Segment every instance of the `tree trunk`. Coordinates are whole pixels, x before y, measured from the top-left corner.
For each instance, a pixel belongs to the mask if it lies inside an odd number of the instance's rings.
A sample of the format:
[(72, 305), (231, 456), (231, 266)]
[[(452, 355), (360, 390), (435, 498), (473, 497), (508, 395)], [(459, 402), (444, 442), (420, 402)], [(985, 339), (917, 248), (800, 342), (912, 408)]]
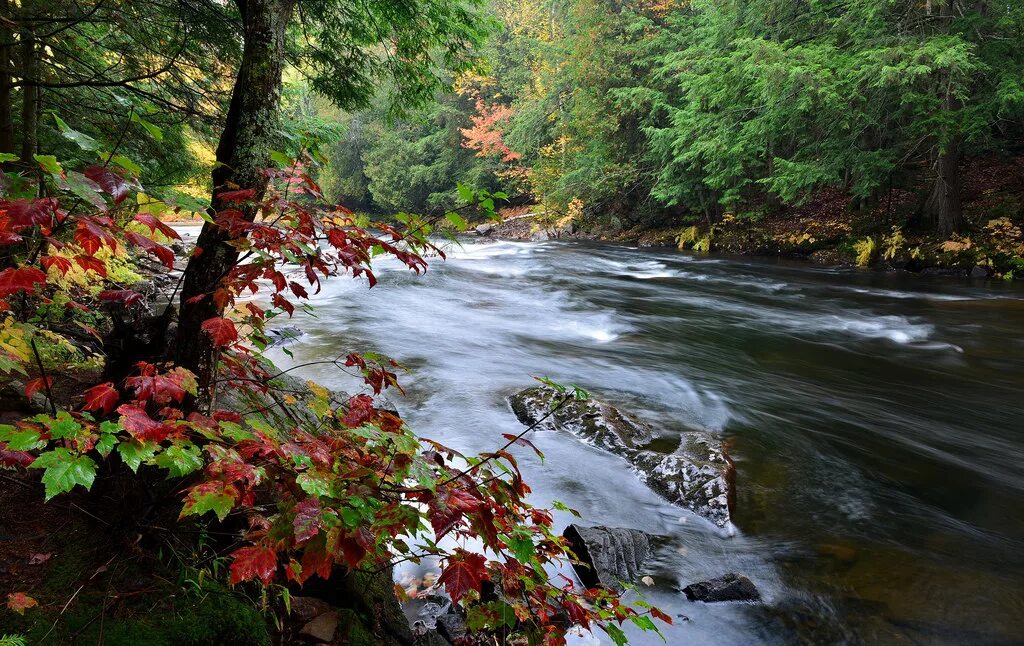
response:
[(932, 191), (924, 205), (924, 221), (942, 235), (947, 236), (960, 231), (963, 225), (959, 168), (960, 149), (959, 140), (950, 141), (939, 154), (936, 163), (936, 179)]
[[(256, 190), (258, 200), (267, 188), (264, 172), (271, 164), (270, 152), (278, 134), (285, 29), (291, 15), (294, 0), (237, 0), (243, 21), (244, 37), (243, 57), (233, 91), (225, 126), (217, 150), (218, 167), (211, 173), (214, 185), (211, 212), (215, 214), (226, 206), (218, 195), (232, 186)], [(195, 372), (201, 391), (197, 403), (201, 408), (210, 402), (217, 357), (209, 338), (201, 329), (202, 323), (223, 313), (211, 297), (238, 260), (239, 252), (227, 244), (231, 240), (226, 230), (208, 223), (203, 228), (185, 272), (180, 304), (181, 310), (174, 358), (177, 365)], [(246, 220), (253, 221), (258, 209), (249, 207), (243, 210)], [(189, 302), (201, 296), (201, 300)]]
[[(1, 19), (0, 21), (0, 153), (15, 153), (15, 143), (13, 117), (13, 92), (11, 71), (13, 66), (12, 60), (13, 56), (13, 33)], [(9, 17), (11, 6), (9, 0), (0, 0), (0, 16)]]
[[(961, 231), (963, 223), (963, 215), (960, 193), (961, 185), (959, 172), (962, 138), (956, 124), (945, 127), (940, 137), (938, 154), (935, 164), (936, 179), (932, 190), (923, 207), (923, 221), (944, 237)], [(947, 113), (953, 113), (962, 106), (954, 94), (951, 78), (943, 82), (944, 95), (941, 110)], [(946, 0), (940, 8), (940, 16), (947, 27), (952, 22), (955, 12), (955, 0)]]
[(23, 84), (21, 162), (29, 167), (34, 167), (33, 157), (37, 152), (38, 123), (40, 90), (39, 86), (30, 84), (39, 78), (39, 54), (36, 41), (30, 27), (21, 33), (21, 51), (22, 67), (27, 78), (32, 80)]

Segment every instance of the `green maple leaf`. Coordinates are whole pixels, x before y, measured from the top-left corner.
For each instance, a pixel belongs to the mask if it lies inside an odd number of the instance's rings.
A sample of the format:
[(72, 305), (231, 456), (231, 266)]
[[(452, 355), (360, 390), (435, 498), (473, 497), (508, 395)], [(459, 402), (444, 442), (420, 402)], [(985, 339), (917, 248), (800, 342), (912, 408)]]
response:
[(75, 454), (64, 448), (58, 448), (41, 455), (31, 464), (29, 468), (40, 468), (44, 469), (42, 480), (45, 486), (45, 499), (48, 501), (58, 494), (70, 491), (76, 486), (81, 485), (87, 489), (91, 488), (96, 476), (96, 464), (92, 459), (86, 456)]
[(124, 463), (135, 473), (141, 464), (151, 459), (160, 448), (155, 442), (147, 442), (143, 443), (135, 440), (122, 442), (116, 447)]
[(95, 448), (100, 455), (105, 458), (111, 453), (118, 441), (118, 439), (115, 435), (104, 432), (96, 443)]
[(223, 521), (234, 507), (237, 492), (231, 493), (225, 490), (222, 483), (206, 483), (192, 489), (183, 508), (181, 516), (195, 515), (199, 516), (211, 511), (215, 513), (219, 520)]
[(157, 466), (167, 469), (172, 477), (182, 477), (202, 468), (204, 463), (198, 448), (193, 445), (172, 445), (156, 456), (154, 461)]

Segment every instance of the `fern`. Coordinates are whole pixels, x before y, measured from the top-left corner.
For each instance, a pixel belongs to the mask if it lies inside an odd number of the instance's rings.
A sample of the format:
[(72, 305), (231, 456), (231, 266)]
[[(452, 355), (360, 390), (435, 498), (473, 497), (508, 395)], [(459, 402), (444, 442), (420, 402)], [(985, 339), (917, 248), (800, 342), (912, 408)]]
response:
[(0, 636), (0, 646), (27, 646), (27, 642), (25, 637), (21, 635), (5, 635)]
[(877, 244), (872, 236), (859, 241), (853, 245), (854, 249), (857, 253), (856, 263), (860, 266), (866, 266), (870, 265), (875, 256), (877, 249)]

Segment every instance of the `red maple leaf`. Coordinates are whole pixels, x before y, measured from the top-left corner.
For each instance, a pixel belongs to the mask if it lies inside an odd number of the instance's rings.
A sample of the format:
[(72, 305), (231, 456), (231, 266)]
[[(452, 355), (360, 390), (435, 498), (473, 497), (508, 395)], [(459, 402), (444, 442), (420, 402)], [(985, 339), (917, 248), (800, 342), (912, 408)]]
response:
[(173, 426), (158, 422), (150, 417), (145, 410), (135, 405), (126, 404), (118, 407), (117, 412), (123, 416), (121, 422), (122, 426), (136, 439), (142, 442), (148, 441), (163, 442), (174, 430)]
[(9, 609), (23, 616), (26, 609), (34, 607), (38, 605), (37, 601), (23, 592), (17, 592), (8, 594), (6, 604)]
[(272, 580), (277, 567), (277, 553), (268, 547), (252, 546), (238, 549), (230, 555), (233, 559), (230, 569), (230, 583), (234, 585), (243, 582), (258, 579), (265, 585), (269, 584)]
[(119, 393), (112, 382), (108, 382), (93, 387), (85, 391), (84, 395), (85, 401), (83, 408), (88, 411), (102, 411), (102, 415), (108, 415), (115, 407), (120, 397)]
[(44, 377), (39, 377), (28, 382), (25, 388), (25, 394), (28, 399), (32, 399), (35, 394), (42, 390), (47, 389), (52, 385), (52, 378), (48, 376)]
[(111, 195), (114, 200), (115, 204), (119, 204), (127, 197), (131, 190), (135, 187), (135, 183), (112, 170), (106, 167), (97, 165), (93, 165), (85, 169), (84, 174), (86, 177), (95, 182), (106, 192)]
[(135, 216), (136, 221), (148, 227), (154, 233), (159, 230), (162, 234), (171, 239), (181, 240), (180, 235), (172, 228), (158, 219), (154, 215), (146, 213), (142, 213)]
[(33, 463), (36, 458), (32, 455), (23, 451), (11, 451), (4, 448), (5, 444), (0, 443), (0, 466), (10, 468), (19, 466), (26, 467)]
[(133, 290), (106, 290), (99, 293), (98, 297), (101, 301), (120, 302), (128, 306), (142, 302), (145, 296)]
[(46, 284), (46, 274), (38, 269), (30, 267), (24, 267), (22, 268), (10, 268), (0, 271), (0, 298), (4, 298), (20, 292), (32, 292), (37, 284)]
[(296, 514), (293, 524), (295, 535), (295, 543), (301, 544), (311, 539), (319, 532), (322, 527), (322, 512), (319, 500), (314, 497), (309, 497), (300, 502), (295, 508)]
[(135, 232), (129, 232), (125, 234), (125, 238), (134, 245), (155, 256), (169, 269), (173, 269), (175, 255), (171, 249)]
[(373, 399), (369, 396), (364, 394), (355, 396), (350, 399), (348, 403), (348, 409), (342, 421), (348, 428), (355, 428), (370, 420), (375, 411), (373, 404)]
[(6, 231), (0, 230), (0, 245), (5, 246), (16, 244), (23, 240), (23, 237), (11, 231)]
[(237, 203), (249, 201), (255, 196), (256, 192), (254, 189), (242, 189), (244, 190), (225, 191), (217, 194), (216, 197), (219, 201), (226, 203)]
[(89, 256), (95, 255), (102, 246), (106, 246), (113, 251), (117, 249), (117, 241), (107, 229), (114, 224), (109, 218), (98, 218), (80, 217), (74, 236), (75, 240)]
[(86, 255), (78, 255), (73, 259), (86, 271), (92, 270), (102, 277), (107, 277), (106, 266), (104, 262), (94, 257)]
[(18, 200), (11, 202), (0, 202), (0, 211), (4, 211), (12, 229), (19, 230), (38, 225), (47, 228), (51, 224), (53, 216), (57, 209), (58, 201), (54, 198), (45, 198), (32, 200)]
[(461, 549), (448, 559), (448, 564), (437, 581), (443, 584), (451, 597), (456, 602), (460, 601), (470, 590), (480, 591), (482, 581), (490, 578), (486, 568), (486, 560), (484, 556), (467, 552)]
[(41, 265), (48, 271), (51, 267), (56, 267), (59, 272), (63, 275), (65, 275), (72, 269), (73, 265), (71, 261), (65, 258), (58, 256), (44, 256), (40, 259)]
[(228, 345), (238, 340), (238, 334), (233, 322), (223, 317), (214, 317), (203, 322), (201, 328), (205, 332), (210, 336), (215, 347), (222, 347)]

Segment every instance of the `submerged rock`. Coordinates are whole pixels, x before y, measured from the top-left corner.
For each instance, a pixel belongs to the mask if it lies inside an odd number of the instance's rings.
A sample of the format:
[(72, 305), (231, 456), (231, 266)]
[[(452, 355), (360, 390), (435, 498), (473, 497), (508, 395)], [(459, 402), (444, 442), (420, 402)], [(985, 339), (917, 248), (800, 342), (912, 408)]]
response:
[(690, 601), (716, 602), (737, 601), (755, 601), (760, 599), (760, 594), (748, 577), (732, 573), (718, 578), (689, 585), (682, 590)]
[(629, 461), (645, 484), (672, 503), (688, 508), (724, 529), (730, 524), (733, 495), (733, 467), (719, 440), (704, 431), (687, 431), (678, 436), (659, 434), (648, 424), (623, 413), (613, 406), (597, 400), (580, 401), (570, 400), (559, 406), (564, 396), (550, 387), (534, 387), (515, 393), (509, 400), (513, 411), (522, 423), (552, 430), (568, 431), (584, 441), (622, 457)]
[(563, 533), (580, 563), (571, 563), (581, 581), (588, 587), (601, 586), (621, 589), (620, 582), (636, 582), (641, 576), (643, 563), (651, 556), (651, 543), (649, 535), (639, 530), (598, 526), (594, 527), (582, 527), (570, 524)]

